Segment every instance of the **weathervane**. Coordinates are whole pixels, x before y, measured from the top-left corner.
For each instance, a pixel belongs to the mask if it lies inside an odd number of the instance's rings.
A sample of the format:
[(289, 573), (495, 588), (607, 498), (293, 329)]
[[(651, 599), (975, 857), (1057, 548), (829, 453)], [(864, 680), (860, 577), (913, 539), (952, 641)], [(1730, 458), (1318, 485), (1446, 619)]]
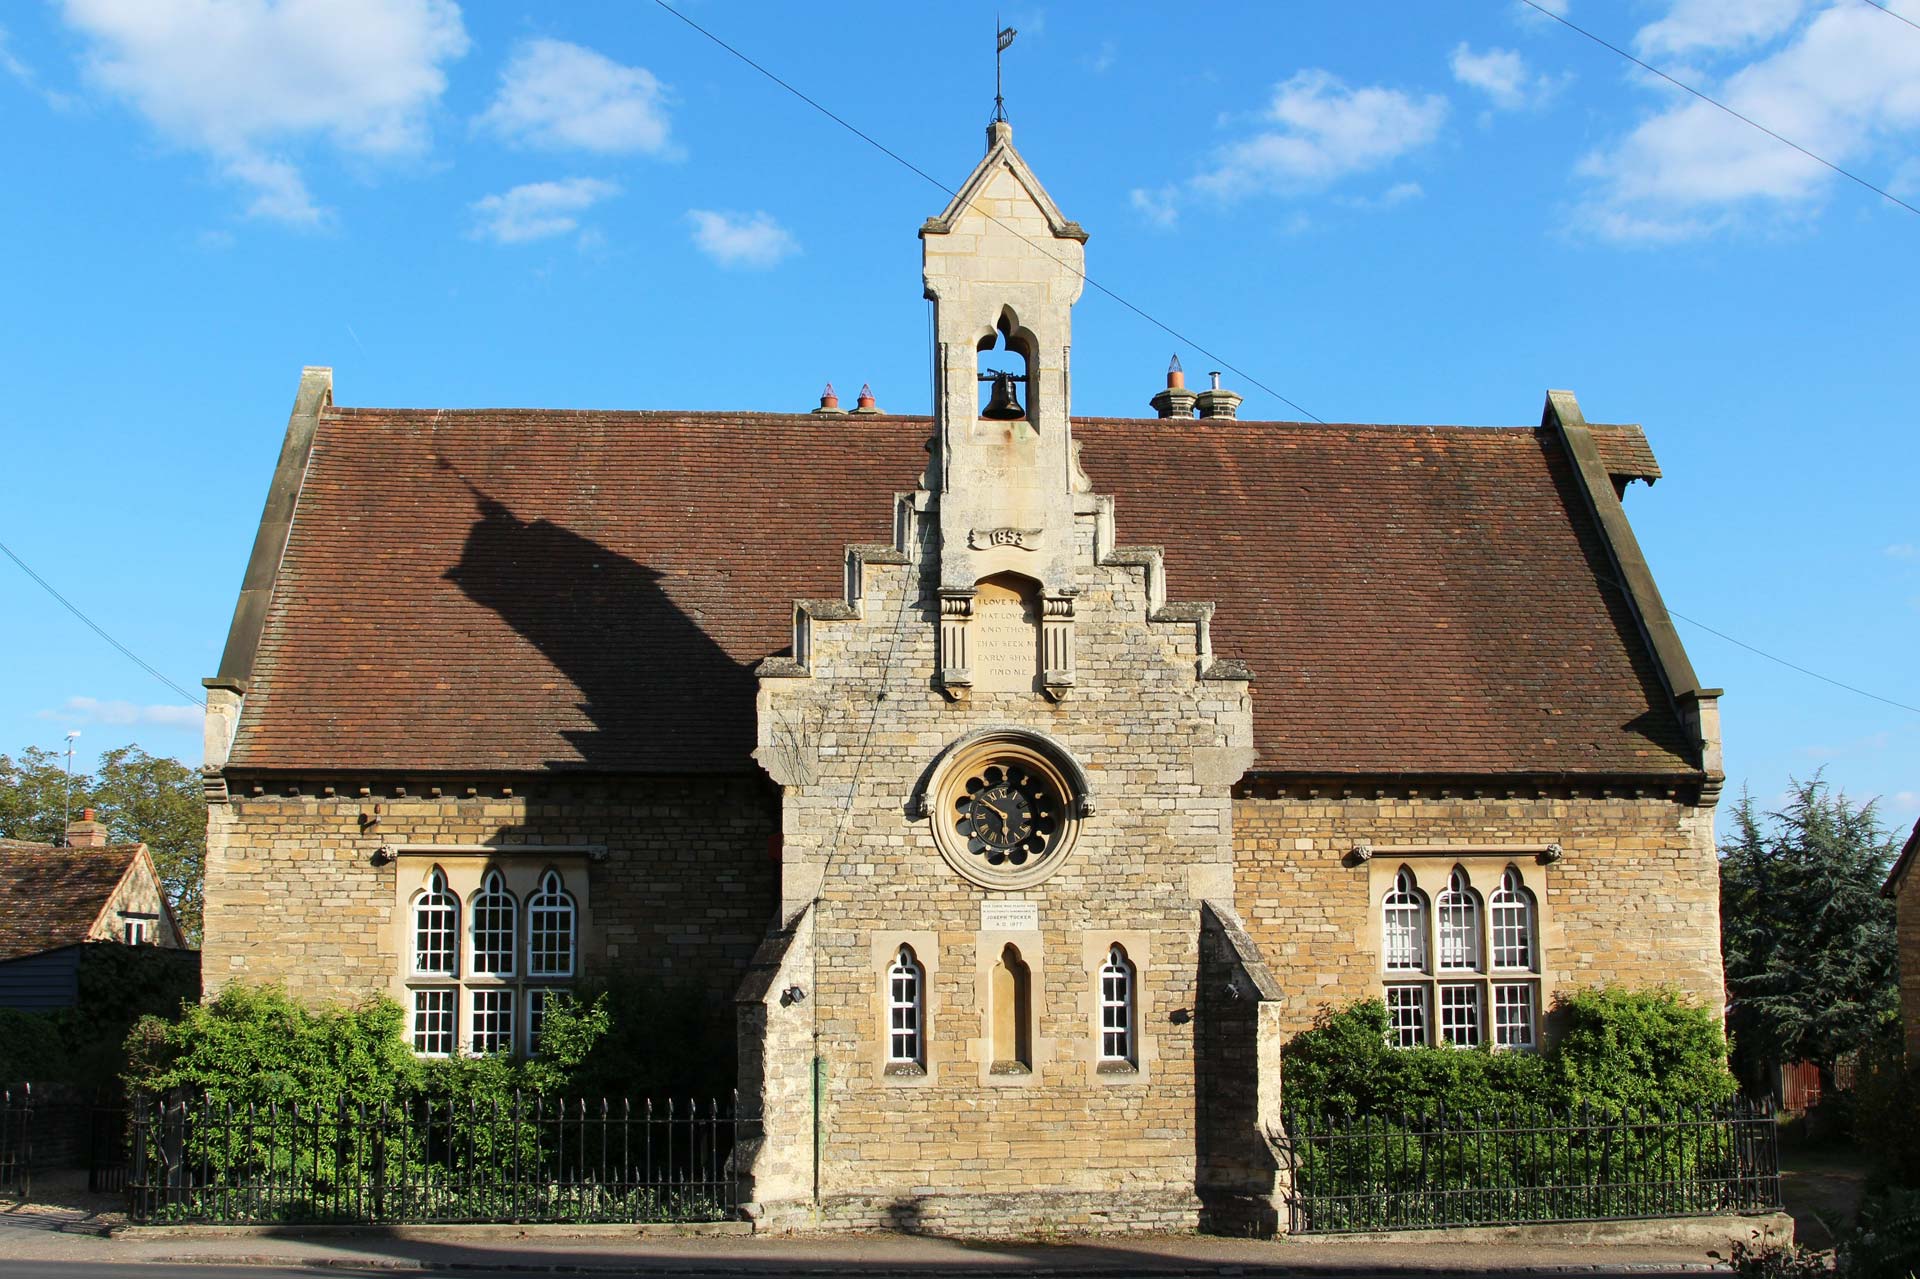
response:
[(994, 122), (1006, 122), (1006, 116), (1002, 91), (1001, 56), (1012, 43), (1017, 33), (1015, 28), (1009, 26), (997, 29), (996, 46), (996, 90)]

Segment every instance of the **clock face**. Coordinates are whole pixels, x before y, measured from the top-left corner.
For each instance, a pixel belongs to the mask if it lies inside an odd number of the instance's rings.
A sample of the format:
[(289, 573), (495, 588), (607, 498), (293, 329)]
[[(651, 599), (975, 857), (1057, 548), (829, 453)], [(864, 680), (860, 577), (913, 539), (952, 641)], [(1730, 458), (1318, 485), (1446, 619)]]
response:
[(967, 779), (954, 801), (953, 830), (966, 844), (967, 851), (991, 866), (1024, 867), (1045, 858), (1056, 842), (1063, 814), (1062, 800), (1045, 777), (1015, 761), (989, 764)]

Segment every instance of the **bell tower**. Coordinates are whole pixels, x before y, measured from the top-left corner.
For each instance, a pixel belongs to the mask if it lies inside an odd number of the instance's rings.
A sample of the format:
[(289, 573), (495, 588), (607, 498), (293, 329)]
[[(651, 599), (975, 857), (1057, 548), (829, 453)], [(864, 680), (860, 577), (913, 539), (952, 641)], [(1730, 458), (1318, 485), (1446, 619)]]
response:
[(1012, 143), (1012, 126), (998, 119), (987, 127), (987, 152), (945, 211), (922, 226), (924, 289), (935, 311), (936, 445), (931, 487), (939, 510), (942, 626), (941, 683), (951, 697), (964, 697), (972, 684), (966, 630), (980, 582), (990, 577), (1012, 575), (1032, 582), (1046, 626), (1043, 686), (1057, 697), (1072, 683), (1071, 626), (1075, 586), (1074, 494), (1085, 487), (1074, 458), (1070, 421), (1071, 310), (1084, 288), (1084, 229), (1065, 218)]

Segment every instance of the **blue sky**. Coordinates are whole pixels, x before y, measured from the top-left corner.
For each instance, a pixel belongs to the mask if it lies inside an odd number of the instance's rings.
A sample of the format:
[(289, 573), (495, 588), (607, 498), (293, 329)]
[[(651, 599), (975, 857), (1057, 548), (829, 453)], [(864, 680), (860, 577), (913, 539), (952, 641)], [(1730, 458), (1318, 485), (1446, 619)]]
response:
[[(66, 0), (0, 8), (0, 537), (112, 633), (185, 687), (213, 672), (301, 365), (332, 364), (342, 404), (800, 410), (869, 381), (886, 409), (927, 411), (927, 324), (914, 231), (944, 195), (778, 89), (654, 4), (455, 4), (448, 0)], [(1920, 219), (1509, 0), (1467, 5), (1207, 5), (1170, 24), (1165, 4), (1001, 6), (1020, 33), (1005, 68), (1016, 141), (1068, 215), (1088, 228), (1091, 277), (1323, 419), (1530, 425), (1550, 386), (1575, 390), (1590, 420), (1644, 423), (1668, 477), (1627, 504), (1670, 606), (1718, 631), (1884, 697), (1920, 707), (1920, 426), (1913, 396)], [(1859, 0), (1556, 0), (1550, 7), (1906, 200), (1920, 202), (1920, 30)], [(688, 15), (941, 180), (956, 184), (977, 160), (991, 103), (994, 6), (687, 1)], [(1902, 826), (1920, 816), (1920, 715), (1797, 674), (1682, 621), (1701, 678), (1723, 686), (1729, 780), (1766, 803), (1816, 769)], [(0, 560), (0, 751), (81, 734), (78, 760), (125, 741), (198, 761), (195, 714)], [(1172, 351), (1198, 372), (1214, 361), (1091, 290), (1076, 312), (1076, 412), (1142, 415)], [(1295, 418), (1288, 406), (1230, 373), (1248, 417)], [(1919, 23), (1920, 0), (1889, 5)]]

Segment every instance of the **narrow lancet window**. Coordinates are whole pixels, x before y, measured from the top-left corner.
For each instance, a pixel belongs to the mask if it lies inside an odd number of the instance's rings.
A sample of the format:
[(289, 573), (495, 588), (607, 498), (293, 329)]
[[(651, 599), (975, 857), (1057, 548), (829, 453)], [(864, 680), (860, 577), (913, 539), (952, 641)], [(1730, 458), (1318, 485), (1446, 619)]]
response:
[(448, 891), (443, 873), (437, 866), (431, 873), (426, 887), (413, 900), (413, 973), (423, 975), (452, 975), (457, 971), (458, 902)]
[(1101, 1020), (1101, 1060), (1104, 1065), (1135, 1064), (1135, 999), (1136, 973), (1122, 946), (1115, 944), (1109, 950), (1099, 973)]
[(1393, 886), (1383, 900), (1383, 928), (1387, 969), (1397, 971), (1423, 971), (1426, 964), (1426, 922), (1425, 899), (1417, 887), (1410, 869), (1403, 867), (1396, 875)]
[(888, 1061), (892, 1066), (924, 1067), (924, 973), (910, 946), (902, 945), (896, 953), (887, 973), (887, 992), (889, 1019)]

